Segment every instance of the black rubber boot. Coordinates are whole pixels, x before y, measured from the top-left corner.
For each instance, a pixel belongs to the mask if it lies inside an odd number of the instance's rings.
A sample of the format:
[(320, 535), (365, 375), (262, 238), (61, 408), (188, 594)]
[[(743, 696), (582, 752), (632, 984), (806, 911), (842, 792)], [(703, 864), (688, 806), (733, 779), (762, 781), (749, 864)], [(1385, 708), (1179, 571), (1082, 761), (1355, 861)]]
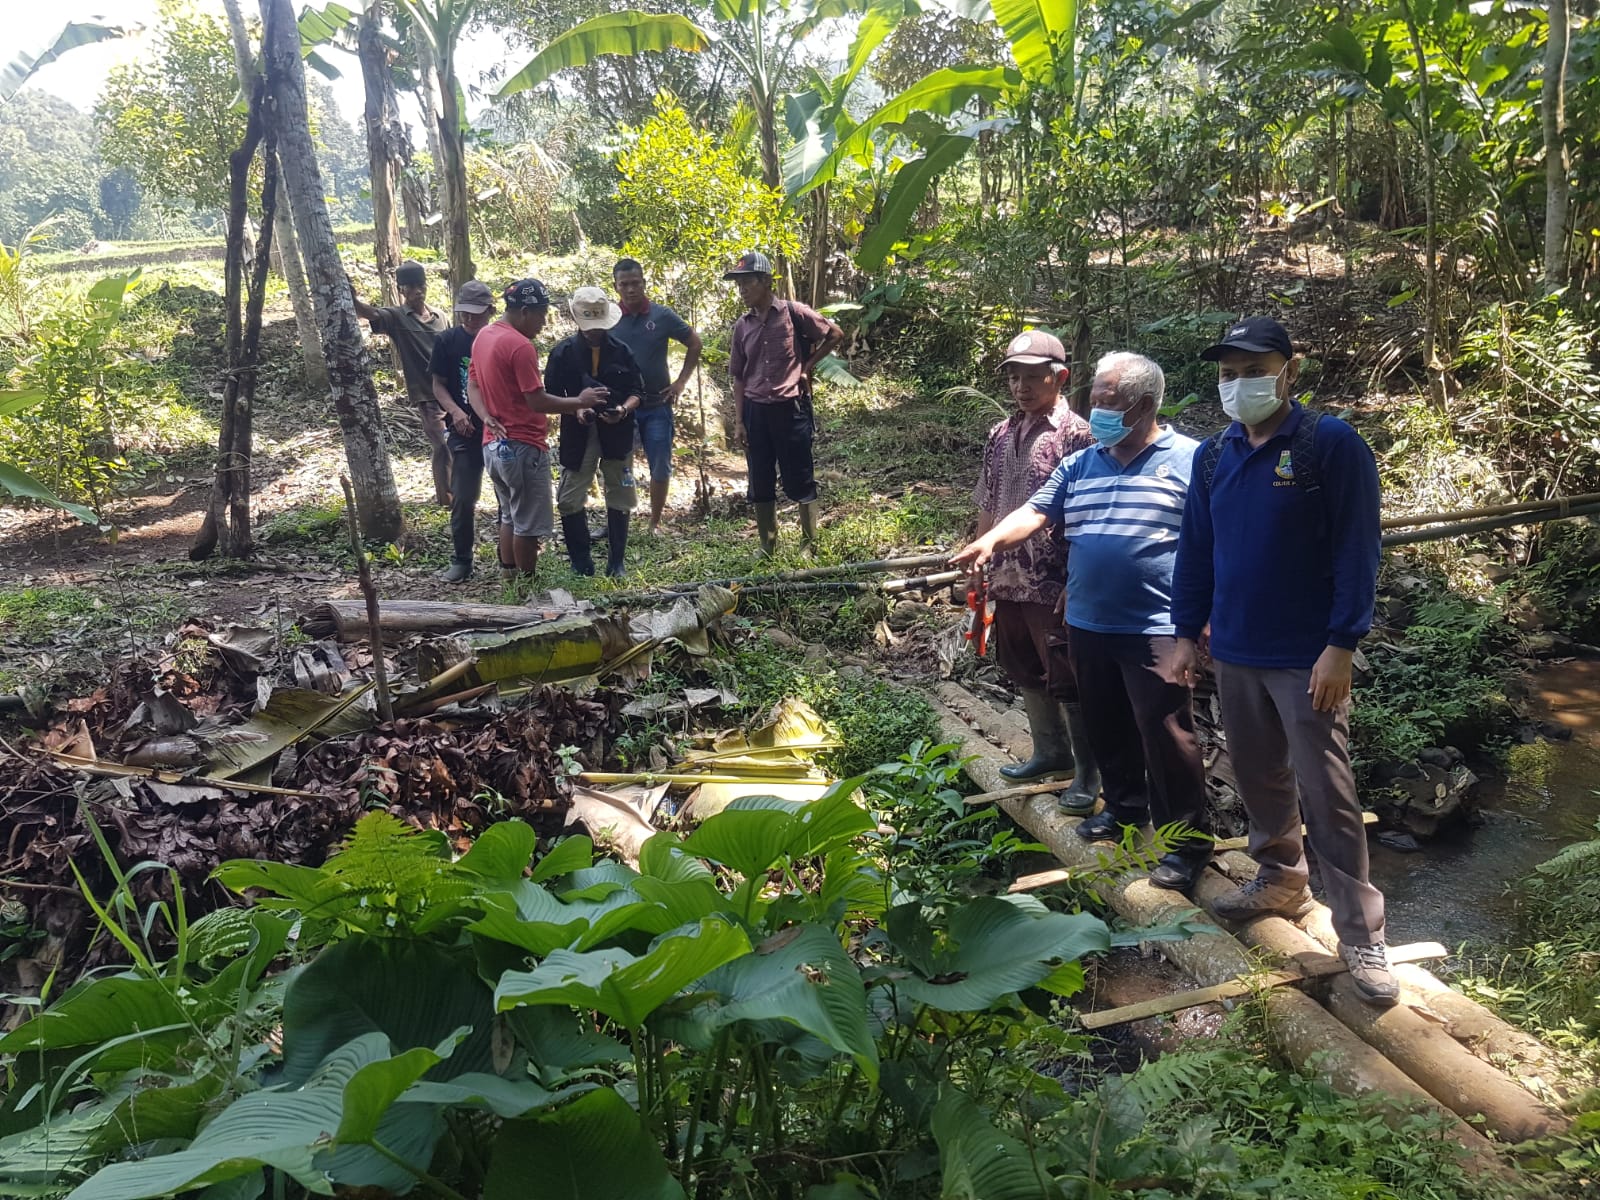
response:
[(1076, 765), (1076, 771), (1071, 786), (1058, 796), (1058, 809), (1068, 815), (1085, 816), (1093, 812), (1098, 802), (1101, 785), (1100, 772), (1088, 742), (1082, 716), (1081, 704), (1068, 702), (1064, 707), (1067, 733)]
[(776, 509), (776, 502), (758, 502), (753, 505), (756, 518), (760, 543), (760, 553), (763, 558), (771, 557), (775, 550), (778, 538), (778, 531)]
[(591, 552), (591, 540), (586, 511), (581, 510), (575, 513), (561, 515), (563, 534), (571, 567), (577, 575), (592, 576), (595, 570)]
[(607, 514), (608, 548), (606, 574), (610, 577), (620, 577), (625, 574), (624, 557), (628, 537), (631, 514), (627, 511), (608, 508)]
[(1125, 827), (1139, 828), (1148, 822), (1148, 814), (1136, 814), (1129, 816), (1120, 816), (1106, 808), (1100, 813), (1081, 822), (1076, 828), (1076, 835), (1086, 841), (1121, 841)]
[(1065, 778), (1074, 774), (1075, 766), (1062, 704), (1044, 691), (1024, 688), (1021, 692), (1033, 746), (1031, 758), (1024, 762), (1000, 767), (1000, 774), (1009, 781), (1025, 783), (1057, 777)]

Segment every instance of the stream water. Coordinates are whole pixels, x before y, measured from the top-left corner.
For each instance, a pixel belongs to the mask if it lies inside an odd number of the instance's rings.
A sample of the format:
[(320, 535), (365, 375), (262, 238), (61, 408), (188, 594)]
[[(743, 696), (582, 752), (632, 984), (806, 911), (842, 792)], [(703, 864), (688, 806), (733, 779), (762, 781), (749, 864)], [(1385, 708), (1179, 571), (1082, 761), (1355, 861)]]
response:
[(1372, 842), (1372, 879), (1387, 898), (1389, 942), (1395, 944), (1433, 939), (1453, 950), (1464, 941), (1503, 943), (1511, 933), (1511, 909), (1506, 890), (1565, 845), (1593, 836), (1600, 809), (1600, 660), (1576, 660), (1544, 667), (1528, 680), (1531, 719), (1571, 729), (1571, 739), (1550, 741), (1514, 756), (1521, 765), (1508, 781), (1486, 780), (1479, 785), (1477, 814), (1469, 828), (1441, 836), (1414, 853), (1403, 853)]

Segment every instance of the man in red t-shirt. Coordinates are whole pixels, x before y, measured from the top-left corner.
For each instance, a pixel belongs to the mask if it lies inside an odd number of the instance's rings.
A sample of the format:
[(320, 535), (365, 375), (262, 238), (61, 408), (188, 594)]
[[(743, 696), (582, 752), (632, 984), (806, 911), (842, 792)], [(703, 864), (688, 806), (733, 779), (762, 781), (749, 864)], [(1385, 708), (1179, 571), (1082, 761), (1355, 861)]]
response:
[(586, 388), (576, 397), (556, 397), (545, 391), (533, 338), (544, 328), (550, 301), (544, 285), (537, 279), (521, 279), (503, 291), (504, 316), (478, 334), (469, 366), (468, 400), (484, 425), (484, 459), (500, 505), (499, 558), (503, 578), (532, 577), (536, 568), (540, 538), (553, 537), (552, 478), (548, 439), (548, 413), (572, 413), (605, 407), (605, 389)]

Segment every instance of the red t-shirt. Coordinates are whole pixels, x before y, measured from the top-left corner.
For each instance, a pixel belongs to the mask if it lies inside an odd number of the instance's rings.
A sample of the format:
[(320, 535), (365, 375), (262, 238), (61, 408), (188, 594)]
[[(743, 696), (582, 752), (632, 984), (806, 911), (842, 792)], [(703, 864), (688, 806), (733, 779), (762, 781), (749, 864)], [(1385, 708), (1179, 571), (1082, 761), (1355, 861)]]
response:
[[(502, 319), (484, 328), (474, 340), (468, 375), (477, 385), (487, 412), (504, 426), (510, 439), (548, 450), (548, 417), (530, 409), (524, 399), (525, 393), (541, 390), (543, 386), (537, 351), (527, 338)], [(484, 443), (493, 441), (494, 437), (485, 427)]]

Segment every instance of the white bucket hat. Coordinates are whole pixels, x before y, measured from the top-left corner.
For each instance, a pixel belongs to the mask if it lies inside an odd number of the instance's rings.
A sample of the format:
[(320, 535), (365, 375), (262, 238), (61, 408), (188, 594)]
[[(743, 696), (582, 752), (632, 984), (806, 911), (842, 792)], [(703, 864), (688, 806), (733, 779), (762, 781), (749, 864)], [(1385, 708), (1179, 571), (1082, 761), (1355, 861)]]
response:
[(569, 311), (580, 330), (602, 329), (609, 330), (617, 324), (622, 314), (621, 308), (601, 288), (590, 286), (575, 290), (569, 302)]

